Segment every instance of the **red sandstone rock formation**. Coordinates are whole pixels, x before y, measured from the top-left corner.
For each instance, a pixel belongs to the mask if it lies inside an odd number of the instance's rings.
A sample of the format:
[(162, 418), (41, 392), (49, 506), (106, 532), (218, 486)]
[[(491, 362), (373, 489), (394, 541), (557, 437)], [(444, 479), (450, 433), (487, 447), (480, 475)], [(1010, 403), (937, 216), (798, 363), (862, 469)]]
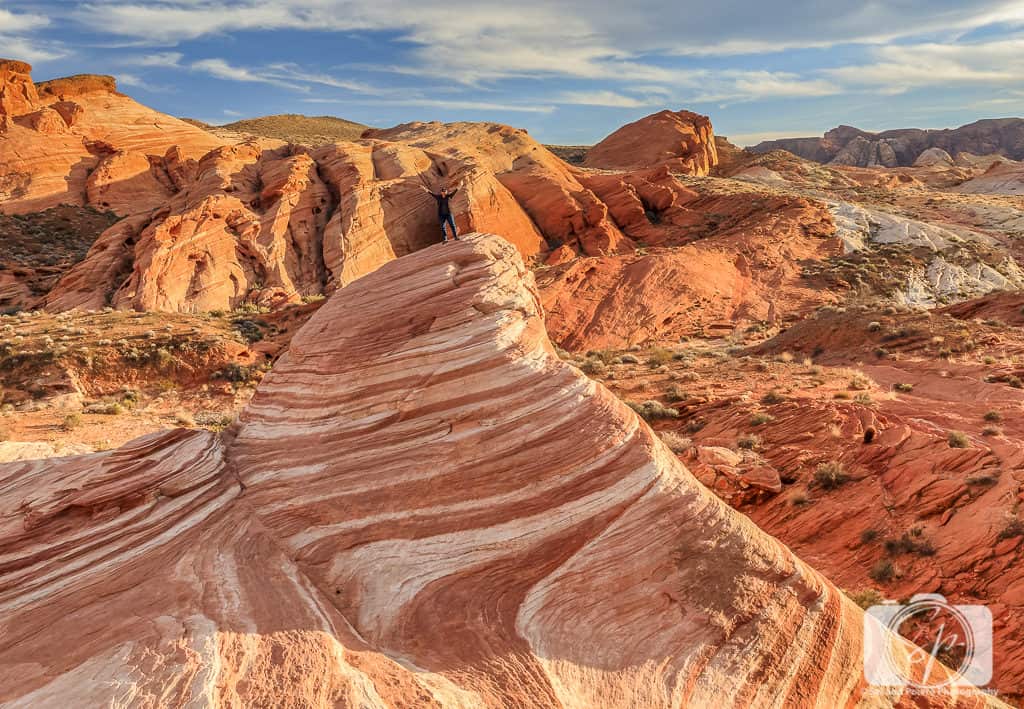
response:
[[(695, 219), (690, 239), (675, 248), (618, 256), (572, 260), (537, 273), (551, 337), (565, 348), (577, 351), (625, 346), (650, 341), (700, 335), (722, 325), (730, 333), (739, 322), (773, 320), (774, 314), (796, 316), (836, 297), (832, 292), (815, 289), (801, 279), (801, 261), (823, 259), (841, 252), (841, 242), (831, 235), (835, 228), (825, 207), (805, 199), (776, 197), (765, 199), (748, 193), (729, 196), (705, 196), (685, 202), (687, 210), (669, 212), (680, 225)], [(729, 222), (705, 224), (709, 215), (728, 215)]]
[(292, 146), (269, 148), (255, 141), (214, 150), (194, 165), (175, 152), (149, 161), (161, 168), (148, 171), (132, 154), (108, 149), (86, 185), (92, 199), (116, 199), (124, 185), (109, 175), (136, 173), (135, 184), (165, 201), (149, 215), (118, 224), (98, 239), (93, 250), (44, 300), (49, 309), (116, 307), (186, 311), (233, 308), (246, 300), (271, 305), (334, 290), (394, 258), (428, 246), (439, 238), (435, 204), (427, 192), (448, 184), (463, 184), (452, 203), (459, 229), (500, 231), (527, 257), (563, 243), (573, 253), (601, 256), (634, 249), (634, 239), (661, 244), (678, 228), (700, 223), (700, 216), (683, 206), (698, 195), (679, 184), (665, 168), (620, 176), (592, 175), (567, 166), (522, 131), (501, 125), (430, 123), (369, 132), (366, 139), (311, 148)]
[(36, 106), (39, 100), (35, 85), (31, 79), (31, 65), (20, 61), (0, 59), (0, 122), (6, 117), (19, 115), (31, 112)]
[[(894, 691), (868, 697), (861, 668), (861, 611), (829, 582), (702, 487), (639, 419), (612, 394), (557, 358), (545, 335), (537, 291), (514, 248), (499, 238), (479, 236), (392, 262), (337, 294), (305, 325), (234, 427), (224, 435), (180, 430), (147, 436), (114, 451), (80, 457), (0, 465), (0, 667), (5, 668), (0, 699), (5, 705), (415, 706), (620, 707), (737, 706), (912, 706), (917, 700)], [(997, 701), (950, 692), (927, 697), (927, 706), (983, 706)]]
[(29, 64), (0, 60), (0, 212), (15, 213), (38, 211), (60, 204), (88, 205), (122, 214), (147, 211), (165, 202), (170, 193), (156, 183), (165, 181), (165, 155), (172, 145), (183, 158), (197, 158), (225, 142), (205, 131), (141, 105), (117, 91), (112, 77), (85, 75), (32, 84)]
[(651, 115), (618, 129), (588, 151), (583, 165), (592, 168), (634, 170), (666, 165), (674, 171), (697, 175), (707, 175), (718, 162), (717, 150), (712, 128), (709, 118), (689, 111), (674, 112), (666, 110)]

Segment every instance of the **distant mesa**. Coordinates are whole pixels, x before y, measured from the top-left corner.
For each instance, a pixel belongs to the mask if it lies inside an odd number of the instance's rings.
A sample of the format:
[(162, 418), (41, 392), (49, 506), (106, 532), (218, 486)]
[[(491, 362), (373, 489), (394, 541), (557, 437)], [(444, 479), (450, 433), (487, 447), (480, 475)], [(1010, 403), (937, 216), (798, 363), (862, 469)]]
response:
[[(935, 149), (943, 151), (947, 157), (965, 153), (981, 156), (1000, 156), (1014, 160), (1024, 160), (1024, 118), (982, 119), (981, 120), (953, 129), (898, 129), (874, 133), (843, 125), (829, 131), (822, 137), (787, 138), (762, 142), (751, 148), (751, 152), (764, 153), (781, 149), (806, 159), (822, 163), (860, 167), (913, 167), (928, 150)], [(925, 159), (930, 166), (942, 159), (942, 155), (932, 152)]]

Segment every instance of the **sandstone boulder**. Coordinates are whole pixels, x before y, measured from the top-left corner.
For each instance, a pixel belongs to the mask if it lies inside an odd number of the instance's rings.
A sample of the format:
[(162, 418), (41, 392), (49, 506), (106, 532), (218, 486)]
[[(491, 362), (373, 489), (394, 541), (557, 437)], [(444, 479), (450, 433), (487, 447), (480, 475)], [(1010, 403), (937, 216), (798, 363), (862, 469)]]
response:
[(651, 115), (618, 129), (589, 150), (583, 164), (591, 168), (626, 170), (635, 170), (667, 165), (674, 171), (697, 175), (707, 175), (718, 162), (717, 150), (710, 118), (688, 111), (673, 112), (666, 110)]

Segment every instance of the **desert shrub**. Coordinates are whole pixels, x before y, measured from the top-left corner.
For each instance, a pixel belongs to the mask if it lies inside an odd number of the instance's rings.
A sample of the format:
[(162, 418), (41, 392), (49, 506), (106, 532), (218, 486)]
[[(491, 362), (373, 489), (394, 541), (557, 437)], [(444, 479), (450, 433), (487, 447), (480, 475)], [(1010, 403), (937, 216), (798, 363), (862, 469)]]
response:
[(866, 529), (861, 533), (860, 538), (862, 544), (868, 544), (876, 541), (879, 535), (878, 531), (874, 529)]
[(868, 572), (869, 577), (876, 582), (883, 583), (893, 580), (897, 576), (896, 567), (889, 559), (883, 559), (875, 563)]
[(671, 385), (666, 392), (666, 398), (671, 402), (675, 402), (684, 401), (690, 398), (690, 394), (676, 385)]
[(607, 374), (607, 365), (602, 360), (595, 358), (588, 359), (580, 365), (580, 369), (589, 376), (602, 376)]
[(235, 419), (234, 414), (221, 414), (210, 412), (212, 413), (201, 413), (196, 416), (197, 423), (204, 428), (215, 431), (221, 431), (225, 429), (233, 423)]
[(790, 499), (791, 504), (796, 507), (803, 507), (808, 505), (812, 502), (805, 492), (796, 492)]
[(915, 385), (908, 383), (898, 383), (894, 385), (895, 389), (900, 392), (907, 393), (913, 391)]
[(213, 373), (212, 378), (219, 379), (223, 379), (229, 382), (238, 383), (249, 381), (253, 374), (252, 368), (234, 363), (230, 363), (223, 368)]
[(647, 364), (652, 367), (659, 367), (672, 361), (673, 353), (669, 350), (662, 348), (654, 348), (648, 353)]
[(196, 421), (190, 413), (186, 411), (178, 411), (175, 415), (175, 423), (180, 426), (191, 427), (196, 425)]
[(626, 353), (619, 358), (623, 364), (639, 364), (640, 360), (635, 355)]
[(737, 442), (737, 446), (742, 449), (749, 450), (756, 450), (760, 448), (761, 444), (761, 437), (752, 434), (748, 435), (740, 436)]
[(1024, 521), (1017, 517), (1010, 517), (1007, 521), (1004, 527), (999, 533), (998, 538), (1001, 540), (1024, 535)]
[(241, 337), (249, 343), (253, 343), (262, 340), (264, 336), (261, 322), (248, 318), (235, 318), (232, 322), (232, 327), (238, 332)]
[(630, 407), (643, 418), (648, 421), (666, 418), (678, 418), (679, 414), (678, 410), (673, 408), (667, 407), (660, 403), (654, 400), (649, 400), (642, 403), (630, 402), (626, 402)]
[(672, 431), (664, 431), (659, 434), (662, 441), (675, 453), (682, 453), (692, 448), (692, 440), (677, 433)]
[(873, 606), (883, 604), (886, 599), (880, 592), (872, 588), (869, 588), (858, 591), (850, 592), (846, 592), (847, 596), (856, 604), (863, 609), (867, 609)]
[(922, 532), (918, 527), (907, 532), (903, 533), (900, 537), (887, 539), (884, 544), (885, 549), (888, 554), (893, 555), (915, 553), (921, 556), (930, 556), (934, 555), (936, 550), (931, 542), (921, 536)]
[(969, 447), (970, 440), (966, 434), (960, 431), (950, 431), (948, 434), (948, 445), (952, 448), (965, 448)]
[(596, 359), (601, 361), (606, 364), (611, 364), (616, 357), (615, 353), (610, 350), (591, 350), (586, 353), (586, 357), (589, 359)]
[(81, 416), (76, 413), (69, 413), (64, 418), (60, 426), (61, 430), (68, 432), (77, 428), (81, 423)]
[(793, 354), (787, 351), (785, 351), (777, 355), (776, 360), (781, 363), (792, 363), (795, 358)]
[(994, 410), (990, 410), (984, 414), (984, 420), (988, 422), (996, 423), (1001, 422), (1003, 417), (999, 411)]
[(851, 377), (848, 383), (848, 389), (856, 391), (861, 391), (870, 389), (872, 387), (873, 383), (869, 377), (860, 372), (856, 372)]
[(153, 354), (153, 360), (156, 366), (162, 369), (169, 367), (174, 361), (174, 355), (167, 349), (162, 347), (155, 350)]
[(998, 427), (993, 426), (989, 426), (982, 429), (982, 435), (986, 437), (997, 437), (1003, 434), (1002, 430)]
[(762, 396), (760, 400), (763, 405), (773, 405), (783, 403), (786, 399), (782, 394), (775, 390), (771, 390)]
[(864, 392), (860, 392), (854, 397), (854, 401), (859, 404), (863, 406), (871, 406), (874, 402), (872, 398), (868, 393)]
[(814, 475), (814, 479), (817, 484), (824, 489), (829, 490), (836, 489), (849, 480), (848, 476), (842, 464), (838, 460), (819, 464), (815, 470)]
[(223, 317), (226, 314), (224, 310), (218, 309), (209, 311), (209, 315), (212, 317), (217, 318)]
[(772, 415), (764, 412), (759, 412), (752, 415), (750, 421), (750, 425), (755, 426), (760, 426), (771, 422), (775, 419)]
[(1010, 387), (1017, 388), (1024, 388), (1024, 384), (1019, 377), (1015, 376), (1011, 376), (1006, 380)]
[(871, 332), (876, 332), (881, 330), (882, 326), (880, 322), (876, 321), (873, 321), (868, 324), (867, 329)]
[(969, 486), (982, 487), (986, 487), (994, 485), (998, 482), (998, 475), (991, 473), (980, 473), (975, 475), (970, 476), (965, 479), (965, 483)]

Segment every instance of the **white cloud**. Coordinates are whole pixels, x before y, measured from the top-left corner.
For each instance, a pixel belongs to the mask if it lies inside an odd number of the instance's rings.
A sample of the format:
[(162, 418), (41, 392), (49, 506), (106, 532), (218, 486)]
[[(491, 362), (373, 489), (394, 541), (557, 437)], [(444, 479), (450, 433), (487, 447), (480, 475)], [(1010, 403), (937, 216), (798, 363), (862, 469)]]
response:
[(21, 13), (17, 14), (4, 9), (0, 8), (0, 34), (29, 32), (49, 25), (50, 21), (46, 16), (37, 14)]
[(251, 69), (232, 65), (220, 58), (212, 58), (192, 62), (189, 67), (193, 70), (198, 71), (223, 80), (242, 82), (261, 83), (303, 92), (308, 92), (308, 88), (289, 81), (261, 74)]
[(145, 55), (131, 59), (129, 63), (139, 66), (144, 67), (171, 68), (180, 67), (183, 56), (182, 52), (159, 52), (157, 53)]
[(351, 104), (381, 106), (391, 106), (424, 107), (454, 110), (465, 110), (503, 112), (549, 113), (555, 110), (554, 106), (544, 105), (470, 101), (416, 98), (404, 99), (342, 99), (310, 98), (302, 101), (306, 103), (317, 104), (335, 104), (346, 105)]
[(627, 108), (633, 108), (652, 105), (651, 101), (647, 99), (640, 99), (608, 90), (597, 90), (593, 91), (565, 91), (554, 99), (555, 103), (566, 104), (573, 104)]
[[(556, 60), (584, 47), (594, 55), (622, 59), (653, 53), (689, 55), (729, 55), (762, 53), (798, 48), (821, 48), (843, 43), (877, 44), (929, 33), (960, 33), (994, 23), (1024, 24), (1024, 3), (1020, 0), (904, 0), (899, 3), (843, 3), (796, 0), (781, 1), (719, 0), (712, 5), (681, 7), (675, 0), (652, 0), (596, 6), (588, 0), (563, 0), (556, 5), (544, 0), (519, 0), (514, 5), (494, 0), (450, 0), (441, 4), (416, 0), (380, 0), (370, 3), (360, 0), (165, 0), (157, 4), (132, 0), (97, 0), (82, 4), (71, 16), (102, 32), (169, 42), (241, 30), (270, 29), (337, 30), (388, 30), (403, 33), (408, 41), (426, 48), (454, 48), (488, 44), (502, 36), (525, 50), (544, 46), (550, 53), (538, 59)], [(511, 71), (530, 65), (528, 52), (522, 52), (508, 64)], [(609, 46), (618, 50), (607, 55)]]
[(17, 37), (7, 36), (0, 34), (0, 45), (3, 49), (4, 58), (16, 59), (34, 64), (55, 60), (68, 55), (69, 51), (59, 43), (42, 41)]
[(1024, 36), (985, 42), (958, 44), (923, 43), (879, 48), (873, 52), (875, 62), (826, 70), (825, 74), (848, 86), (871, 87), (888, 94), (900, 93), (912, 89), (930, 86), (969, 85), (1014, 85), (1024, 83)]

